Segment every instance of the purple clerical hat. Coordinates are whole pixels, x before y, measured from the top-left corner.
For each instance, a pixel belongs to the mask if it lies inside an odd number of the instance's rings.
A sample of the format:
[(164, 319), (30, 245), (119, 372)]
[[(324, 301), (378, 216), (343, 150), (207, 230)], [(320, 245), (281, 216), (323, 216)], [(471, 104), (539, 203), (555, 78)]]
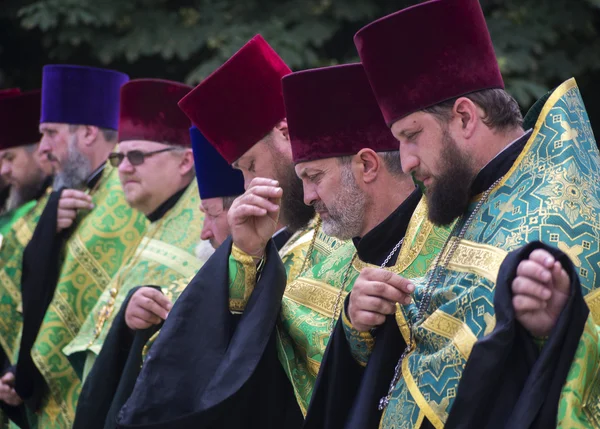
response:
[(92, 125), (97, 127), (117, 130), (119, 122), (120, 88), (130, 79), (126, 74), (111, 70), (88, 67), (68, 65), (48, 65), (43, 68), (42, 91), (42, 103), (40, 123), (64, 123), (76, 125)]

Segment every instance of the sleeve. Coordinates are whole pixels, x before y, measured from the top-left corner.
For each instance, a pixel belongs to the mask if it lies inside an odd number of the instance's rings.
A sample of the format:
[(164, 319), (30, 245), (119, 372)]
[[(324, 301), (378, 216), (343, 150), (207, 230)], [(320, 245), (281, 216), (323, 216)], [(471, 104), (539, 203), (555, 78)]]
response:
[(360, 332), (353, 327), (346, 313), (346, 308), (342, 313), (342, 323), (346, 339), (350, 348), (351, 353), (356, 362), (360, 364), (361, 366), (366, 367), (367, 364), (375, 345), (375, 339), (370, 332)]
[(242, 313), (256, 284), (257, 272), (257, 268), (254, 259), (233, 244), (228, 264), (229, 274), (229, 308), (232, 313)]
[(587, 320), (583, 333), (580, 338), (566, 381), (562, 390), (558, 409), (557, 428), (565, 429), (574, 427), (583, 428), (600, 428), (600, 329), (594, 322), (591, 313)]

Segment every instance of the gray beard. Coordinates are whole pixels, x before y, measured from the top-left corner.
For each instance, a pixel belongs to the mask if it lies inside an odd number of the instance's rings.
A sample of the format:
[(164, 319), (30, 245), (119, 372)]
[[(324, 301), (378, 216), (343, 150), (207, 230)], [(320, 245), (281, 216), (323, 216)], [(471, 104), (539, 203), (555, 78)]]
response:
[(208, 260), (215, 250), (211, 245), (210, 241), (206, 240), (201, 240), (197, 245), (195, 249), (195, 254), (198, 260), (204, 262)]
[(57, 172), (54, 178), (53, 189), (58, 190), (62, 188), (73, 189), (83, 188), (83, 186), (86, 182), (87, 178), (92, 174), (92, 167), (90, 161), (76, 149), (76, 136), (73, 135), (70, 139), (68, 146), (67, 159), (62, 165), (61, 171)]

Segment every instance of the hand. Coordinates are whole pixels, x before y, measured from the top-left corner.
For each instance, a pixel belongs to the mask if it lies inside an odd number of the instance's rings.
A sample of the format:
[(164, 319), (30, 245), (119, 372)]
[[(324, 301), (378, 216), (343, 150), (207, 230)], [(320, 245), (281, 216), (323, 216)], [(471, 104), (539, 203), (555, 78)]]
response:
[(529, 259), (522, 261), (517, 268), (517, 275), (512, 284), (513, 298), (513, 304), (516, 318), (529, 332), (533, 337), (543, 337), (548, 336), (554, 327), (567, 301), (570, 291), (570, 279), (560, 263), (548, 252), (540, 248), (531, 253)]
[(78, 209), (86, 209), (90, 210), (94, 208), (91, 197), (82, 191), (71, 189), (65, 189), (62, 193), (58, 204), (57, 221), (57, 233), (70, 227), (76, 218)]
[(360, 273), (351, 291), (348, 309), (348, 315), (354, 328), (361, 332), (365, 332), (384, 323), (386, 316), (396, 312), (396, 303), (407, 305), (412, 301), (410, 295), (415, 289), (414, 285), (408, 280), (387, 270), (376, 268), (365, 268)]
[(15, 375), (11, 372), (7, 372), (0, 380), (0, 400), (11, 406), (18, 406), (24, 402), (14, 389), (15, 379)]
[(261, 258), (268, 241), (276, 231), (280, 207), (280, 202), (283, 192), (276, 180), (262, 178), (254, 178), (245, 193), (234, 201), (228, 213), (228, 219), (233, 241), (242, 251), (256, 258)]
[(166, 296), (156, 289), (148, 287), (142, 287), (134, 293), (129, 302), (126, 311), (125, 317), (127, 326), (133, 330), (141, 330), (146, 329), (154, 325), (157, 325), (167, 318), (168, 314), (172, 307), (172, 303)]

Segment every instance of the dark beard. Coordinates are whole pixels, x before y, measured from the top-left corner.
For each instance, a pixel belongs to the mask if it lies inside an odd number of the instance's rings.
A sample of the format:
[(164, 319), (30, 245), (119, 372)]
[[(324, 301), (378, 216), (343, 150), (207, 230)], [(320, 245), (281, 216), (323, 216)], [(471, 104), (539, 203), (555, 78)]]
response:
[(449, 134), (445, 132), (442, 139), (444, 149), (441, 154), (443, 170), (434, 180), (433, 184), (428, 188), (426, 192), (429, 211), (428, 214), (429, 220), (434, 224), (440, 226), (449, 225), (457, 218), (462, 215), (467, 211), (471, 198), (470, 191), (475, 175), (468, 158), (461, 153), (458, 148), (456, 143)]
[(32, 200), (39, 198), (41, 192), (45, 182), (44, 176), (40, 176), (32, 183), (26, 184), (18, 188), (11, 186), (9, 193), (9, 196), (6, 202), (6, 211), (13, 210)]
[(283, 190), (283, 194), (281, 202), (281, 223), (285, 224), (290, 231), (296, 231), (306, 226), (315, 216), (315, 211), (314, 207), (305, 205), (303, 201), (303, 187), (302, 182), (295, 173), (294, 167), (291, 163), (283, 165), (277, 164), (277, 178)]

